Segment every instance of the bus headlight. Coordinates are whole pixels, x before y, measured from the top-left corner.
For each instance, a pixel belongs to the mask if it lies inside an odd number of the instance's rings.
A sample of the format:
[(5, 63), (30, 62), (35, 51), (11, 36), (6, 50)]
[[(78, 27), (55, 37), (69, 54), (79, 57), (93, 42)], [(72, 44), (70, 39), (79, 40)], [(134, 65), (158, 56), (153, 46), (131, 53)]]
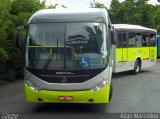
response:
[(96, 92), (102, 88), (108, 83), (107, 80), (105, 80), (95, 85), (91, 90), (92, 92)]
[(27, 85), (29, 87), (33, 90), (38, 92), (42, 90), (40, 88), (36, 86), (28, 80), (25, 80), (25, 82)]

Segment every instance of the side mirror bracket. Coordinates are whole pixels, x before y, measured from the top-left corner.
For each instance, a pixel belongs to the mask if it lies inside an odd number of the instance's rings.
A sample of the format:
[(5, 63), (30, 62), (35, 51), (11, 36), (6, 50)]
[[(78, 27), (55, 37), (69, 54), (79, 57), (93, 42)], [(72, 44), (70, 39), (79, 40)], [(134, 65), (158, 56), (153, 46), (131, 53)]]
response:
[(16, 35), (16, 46), (19, 48), (21, 48), (22, 44), (22, 38), (20, 32), (18, 31)]

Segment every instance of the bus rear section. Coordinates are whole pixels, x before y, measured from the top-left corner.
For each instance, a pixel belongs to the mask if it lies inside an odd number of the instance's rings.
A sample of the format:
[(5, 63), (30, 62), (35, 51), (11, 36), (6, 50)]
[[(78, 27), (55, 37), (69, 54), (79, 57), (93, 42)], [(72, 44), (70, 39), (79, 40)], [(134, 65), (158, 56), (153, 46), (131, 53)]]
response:
[(157, 58), (160, 58), (160, 35), (157, 35)]
[(111, 98), (111, 89), (112, 65), (110, 41), (109, 33), (111, 28), (108, 28), (109, 20), (108, 15), (106, 10), (100, 9), (71, 10), (69, 9), (61, 10), (59, 9), (55, 10), (49, 9), (51, 10), (42, 10), (35, 13), (30, 19), (28, 23), (28, 29), (26, 49), (26, 56), (24, 72), (25, 76), (24, 77), (25, 80), (24, 85), (25, 100), (28, 102), (44, 102), (67, 103), (108, 103)]
[(157, 51), (156, 42), (156, 35), (157, 31), (153, 29), (148, 28), (137, 25), (123, 24), (113, 24), (114, 32), (114, 39), (116, 43), (114, 46), (115, 50), (114, 51), (114, 56), (113, 54), (114, 59), (113, 72), (117, 72), (128, 71), (130, 70), (135, 74), (139, 73), (142, 68), (148, 68), (156, 64)]

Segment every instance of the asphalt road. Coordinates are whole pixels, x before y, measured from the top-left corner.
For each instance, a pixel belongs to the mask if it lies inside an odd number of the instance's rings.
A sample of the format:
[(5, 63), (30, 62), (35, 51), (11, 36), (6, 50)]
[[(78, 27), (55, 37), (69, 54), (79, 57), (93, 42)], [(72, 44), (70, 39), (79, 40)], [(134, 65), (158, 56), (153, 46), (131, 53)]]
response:
[[(2, 113), (2, 115), (6, 115), (5, 113), (28, 115), (31, 117), (35, 114), (39, 115), (39, 118), (46, 118), (46, 115), (50, 115), (51, 118), (55, 117), (55, 118), (59, 116), (72, 119), (75, 118), (75, 119), (80, 118), (84, 118), (83, 116), (88, 114), (91, 115), (96, 118), (96, 115), (99, 119), (100, 118), (102, 114), (104, 118), (105, 113), (109, 114), (110, 113), (134, 113), (143, 112), (156, 113), (160, 113), (160, 64), (158, 64), (153, 67), (146, 69), (142, 70), (138, 75), (134, 75), (129, 72), (118, 73), (113, 75), (112, 84), (113, 82), (113, 96), (111, 102), (108, 104), (95, 105), (85, 104), (63, 104), (41, 103), (26, 103), (24, 100), (23, 85), (23, 81), (17, 81), (1, 86), (0, 87), (0, 113)], [(45, 114), (44, 117), (40, 114)], [(70, 118), (69, 115), (73, 115)]]

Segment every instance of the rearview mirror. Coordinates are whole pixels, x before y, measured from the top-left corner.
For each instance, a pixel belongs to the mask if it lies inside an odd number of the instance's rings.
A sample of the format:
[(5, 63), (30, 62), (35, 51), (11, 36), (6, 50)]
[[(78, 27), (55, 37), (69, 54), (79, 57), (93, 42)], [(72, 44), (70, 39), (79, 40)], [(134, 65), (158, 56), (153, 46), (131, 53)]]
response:
[(16, 37), (16, 46), (19, 48), (21, 48), (22, 44), (22, 38), (20, 32), (17, 32)]
[(22, 25), (18, 27), (17, 26), (17, 30), (22, 30), (27, 29), (27, 25)]

